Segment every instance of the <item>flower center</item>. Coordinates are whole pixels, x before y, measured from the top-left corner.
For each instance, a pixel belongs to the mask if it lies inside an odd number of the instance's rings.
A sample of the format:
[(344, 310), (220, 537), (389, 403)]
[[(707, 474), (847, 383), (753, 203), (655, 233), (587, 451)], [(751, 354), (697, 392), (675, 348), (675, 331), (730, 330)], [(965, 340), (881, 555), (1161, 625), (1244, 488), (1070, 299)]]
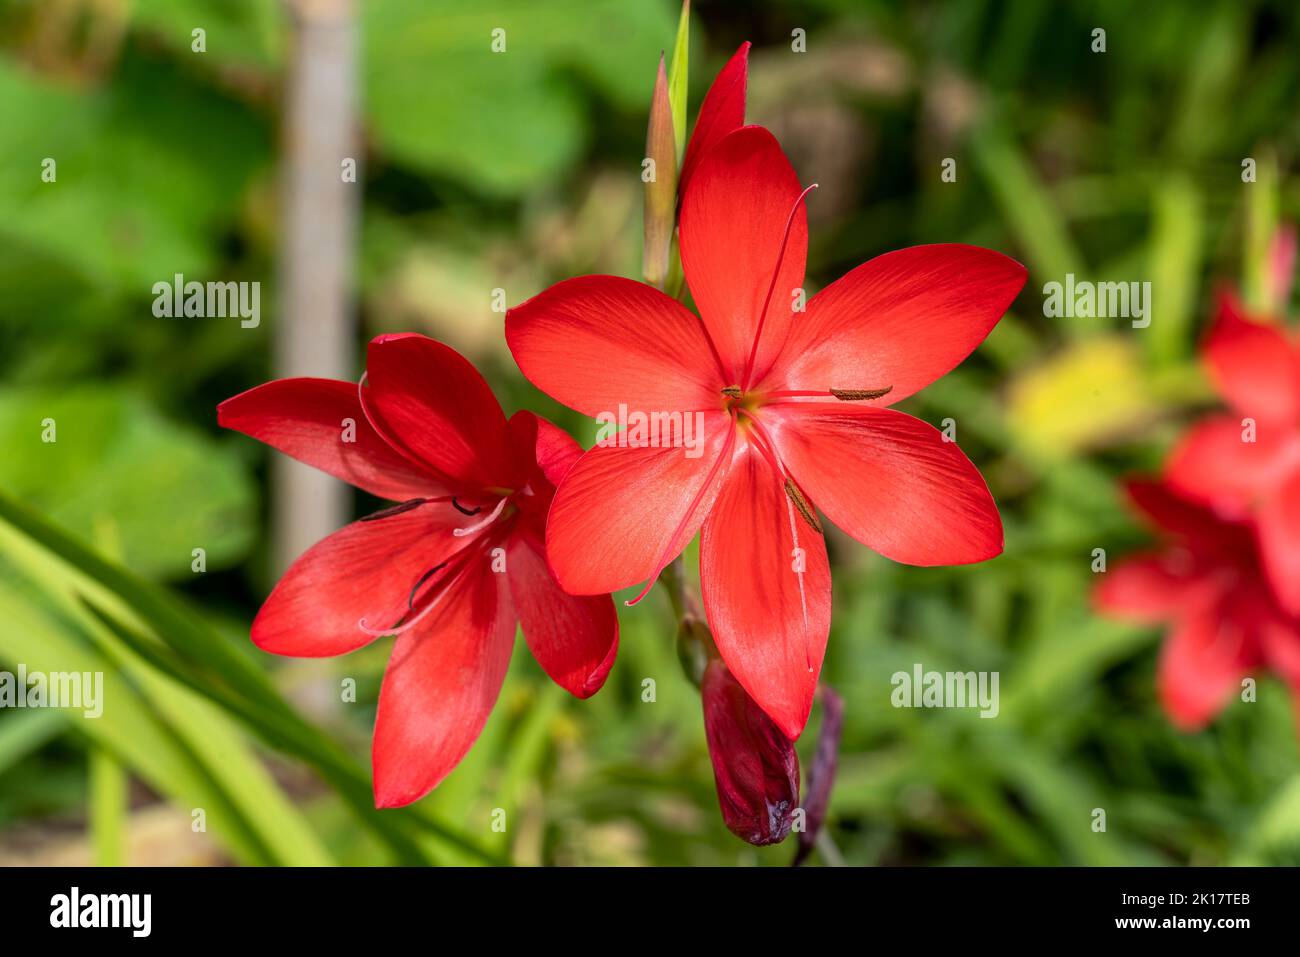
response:
[[(406, 610), (393, 625), (374, 627), (364, 615), (356, 624), (360, 631), (373, 636), (399, 635), (409, 631), (431, 614), (463, 574), (474, 562), (483, 560), (486, 554), (504, 539), (509, 520), (517, 510), (512, 504), (513, 492), (502, 497), (484, 518), (470, 525), (452, 528), (452, 536), (458, 539), (469, 538), (486, 529), (492, 530), (472, 539), (445, 559), (421, 573), (411, 587), (407, 597)], [(361, 521), (380, 521), (425, 505), (450, 503), (461, 515), (474, 516), (483, 512), (483, 506), (465, 507), (455, 496), (437, 499), (415, 499), (367, 516)]]

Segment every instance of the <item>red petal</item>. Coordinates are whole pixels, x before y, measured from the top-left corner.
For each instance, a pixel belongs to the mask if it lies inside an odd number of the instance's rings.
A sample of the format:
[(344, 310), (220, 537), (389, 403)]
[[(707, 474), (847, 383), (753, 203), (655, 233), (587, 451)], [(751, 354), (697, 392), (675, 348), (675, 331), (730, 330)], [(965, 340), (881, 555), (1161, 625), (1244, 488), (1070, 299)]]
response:
[(1262, 625), (1260, 631), (1261, 646), (1270, 668), (1276, 672), (1296, 691), (1300, 691), (1300, 630), (1293, 619), (1286, 619), (1276, 616), (1270, 616)]
[(646, 284), (611, 276), (583, 276), (558, 283), (507, 313), (506, 340), (522, 372), (532, 383), (562, 403), (592, 417), (605, 413), (617, 415), (620, 403), (643, 412), (722, 408), (720, 374), (699, 320), (677, 301)]
[(705, 95), (691, 136), (685, 149), (679, 181), (679, 196), (684, 195), (687, 184), (701, 158), (719, 141), (728, 134), (744, 125), (747, 79), (747, 59), (751, 44), (746, 40), (719, 73)]
[(520, 466), (530, 466), (532, 471), (540, 476), (549, 487), (542, 490), (549, 495), (583, 454), (583, 449), (569, 434), (546, 419), (524, 409), (512, 416), (508, 424), (511, 438)]
[(962, 244), (939, 244), (913, 247), (886, 253), (859, 266), (810, 299), (806, 313), (795, 320), (788, 342), (765, 384), (767, 388), (799, 390), (856, 389), (892, 389), (875, 404), (889, 405), (909, 396), (952, 370), (984, 340), (1022, 289), (1028, 273), (1021, 264), (995, 251)]
[(1186, 615), (1172, 629), (1162, 647), (1157, 676), (1158, 692), (1167, 713), (1175, 724), (1187, 730), (1194, 730), (1203, 726), (1220, 711), (1251, 664), (1247, 653), (1248, 639), (1237, 622), (1223, 615), (1224, 603), (1219, 603), (1208, 610)]
[(509, 663), (516, 627), (504, 575), (492, 573), (486, 559), (475, 568), (468, 569), (445, 598), (436, 618), (398, 637), (383, 680), (374, 732), (373, 757), (375, 800), (378, 808), (407, 805), (431, 791), (460, 761), (478, 737), (498, 697)]
[(1292, 615), (1300, 615), (1300, 474), (1295, 474), (1262, 503), (1255, 521), (1263, 567), (1274, 594), (1282, 607)]
[(411, 591), (427, 571), (443, 562), (467, 542), (452, 535), (452, 529), (465, 520), (449, 503), (432, 502), (402, 511), (396, 509), (350, 524), (319, 542), (297, 559), (273, 589), (252, 623), (251, 638), (260, 649), (277, 654), (304, 657), (333, 656), (360, 648), (374, 639), (358, 625), (363, 618), (372, 629), (394, 624), (407, 612)]
[(1267, 495), (1300, 466), (1300, 434), (1291, 427), (1258, 422), (1254, 442), (1243, 441), (1243, 426), (1239, 418), (1231, 416), (1214, 416), (1191, 427), (1172, 452), (1165, 467), (1166, 480), (1174, 491), (1208, 505), (1224, 516), (1243, 517), (1253, 509), (1258, 500)]
[(1220, 295), (1218, 317), (1205, 343), (1204, 356), (1211, 375), (1224, 398), (1242, 414), (1293, 428), (1300, 415), (1300, 362), (1289, 339), (1278, 326), (1250, 321), (1243, 317), (1240, 305), (1231, 294)]
[(1168, 620), (1187, 608), (1188, 603), (1196, 601), (1205, 589), (1208, 577), (1196, 575), (1189, 554), (1168, 552), (1129, 557), (1100, 576), (1093, 593), (1094, 605), (1105, 614), (1142, 623), (1153, 623)]
[(544, 540), (547, 516), (557, 485), (582, 456), (584, 450), (568, 434), (548, 421), (526, 410), (518, 412), (509, 420), (508, 427), (515, 457), (517, 471), (532, 493), (515, 499), (523, 514), (523, 519), (530, 532), (539, 542)]
[(845, 532), (890, 559), (913, 565), (950, 565), (982, 561), (1000, 554), (1004, 542), (998, 510), (980, 473), (954, 443), (945, 441), (939, 432), (926, 423), (891, 409), (817, 403), (764, 408), (760, 415), (779, 424), (776, 441), (791, 473), (822, 511)]
[(373, 430), (360, 407), (357, 384), (318, 378), (295, 378), (271, 381), (227, 400), (218, 405), (218, 423), (223, 427), (242, 432), (290, 456), (379, 497), (397, 501), (441, 495), (447, 490), (430, 473), (389, 445)]
[(707, 666), (701, 686), (706, 734), (721, 812), (729, 830), (751, 844), (761, 846), (780, 842), (789, 834), (799, 799), (799, 765), (794, 745), (750, 698), (721, 661), (714, 660)]
[(613, 601), (608, 595), (574, 596), (566, 594), (552, 576), (542, 550), (525, 535), (516, 535), (511, 540), (508, 556), (509, 579), (513, 601), (527, 643), (537, 661), (554, 681), (579, 698), (587, 698), (601, 688), (614, 662), (618, 644), (618, 621)]
[[(598, 446), (587, 452), (561, 482), (549, 514), (545, 541), (551, 566), (563, 588), (573, 594), (604, 594), (644, 581), (657, 571), (661, 560), (675, 556), (687, 545), (703, 521), (721, 484), (722, 466), (715, 471), (723, 446), (734, 428), (728, 415), (717, 412), (704, 414), (703, 443), (698, 457), (690, 458), (682, 448)], [(682, 523), (700, 491), (704, 490), (693, 513)]]
[(508, 485), (514, 480), (504, 414), (489, 387), (474, 367), (453, 349), (419, 334), (381, 335), (370, 342), (367, 361), (368, 389), (365, 399), (375, 420), (390, 441), (400, 443), (414, 456), (438, 472), (473, 488)]
[[(727, 385), (739, 385), (770, 290), (771, 297), (751, 381), (759, 381), (784, 343), (791, 321), (794, 290), (803, 284), (807, 245), (806, 212), (800, 198), (799, 180), (774, 136), (763, 127), (749, 126), (728, 134), (700, 161), (689, 189), (683, 194), (679, 232), (680, 250), (684, 273), (698, 309), (721, 360)], [(773, 287), (773, 274), (780, 259), (780, 276)], [(788, 241), (781, 252), (788, 221), (790, 225)]]
[[(797, 740), (807, 721), (826, 647), (831, 613), (830, 574), (823, 537), (808, 526), (789, 501), (780, 477), (750, 445), (738, 452), (702, 532), (700, 550), (701, 594), (717, 648), (738, 681), (788, 738)], [(802, 549), (802, 574), (796, 573), (796, 548)]]

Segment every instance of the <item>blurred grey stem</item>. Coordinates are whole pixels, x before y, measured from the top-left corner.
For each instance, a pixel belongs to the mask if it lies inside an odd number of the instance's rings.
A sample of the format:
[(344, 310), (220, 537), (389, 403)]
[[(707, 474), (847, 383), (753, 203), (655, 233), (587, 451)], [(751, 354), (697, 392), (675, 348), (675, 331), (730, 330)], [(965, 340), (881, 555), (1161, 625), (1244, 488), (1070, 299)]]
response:
[[(313, 376), (350, 379), (354, 372), (352, 267), (360, 183), (343, 181), (344, 160), (359, 160), (356, 106), (357, 68), (356, 35), (353, 0), (286, 0), (292, 35), (285, 92), (281, 179), (282, 219), (280, 254), (281, 307), (274, 328), (274, 361), (276, 377)], [(272, 505), (273, 559), (278, 574), (314, 542), (342, 526), (349, 515), (349, 491), (336, 479), (280, 455), (274, 456)]]

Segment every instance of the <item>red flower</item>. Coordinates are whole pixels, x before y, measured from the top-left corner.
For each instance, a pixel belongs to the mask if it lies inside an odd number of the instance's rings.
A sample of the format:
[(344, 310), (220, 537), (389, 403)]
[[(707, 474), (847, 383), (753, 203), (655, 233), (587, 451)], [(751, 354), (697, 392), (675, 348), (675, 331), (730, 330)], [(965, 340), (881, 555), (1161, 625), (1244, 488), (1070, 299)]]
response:
[(719, 651), (737, 680), (789, 738), (797, 738), (806, 722), (822, 662), (830, 619), (830, 575), (817, 507), (849, 534), (893, 560), (922, 565), (976, 562), (1002, 550), (1001, 521), (984, 481), (959, 449), (926, 423), (887, 408), (953, 369), (984, 339), (1019, 291), (1027, 274), (1021, 265), (995, 252), (964, 245), (921, 246), (885, 254), (856, 268), (807, 302), (806, 313), (792, 311), (804, 279), (807, 232), (798, 179), (771, 132), (751, 125), (725, 135), (697, 162), (682, 200), (679, 239), (684, 272), (701, 318), (647, 284), (610, 276), (586, 276), (561, 282), (507, 313), (506, 338), (523, 373), (542, 390), (585, 415), (617, 414), (618, 409), (699, 417), (705, 432), (696, 458), (679, 448), (607, 446), (588, 451), (561, 485), (549, 517), (547, 549), (560, 584), (576, 594), (603, 593), (653, 579), (701, 529), (702, 596)]
[(707, 665), (701, 685), (706, 734), (721, 811), (727, 828), (745, 841), (758, 846), (782, 842), (790, 832), (799, 800), (799, 763), (793, 744), (748, 695), (720, 660), (715, 658)]
[(582, 453), (580, 447), (558, 427), (526, 411), (507, 420), (485, 381), (465, 359), (448, 347), (420, 335), (388, 335), (372, 340), (362, 384), (307, 378), (272, 381), (220, 404), (219, 422), (378, 496), (403, 503), (346, 526), (305, 552), (277, 584), (252, 624), (252, 639), (263, 651), (309, 658), (349, 653), (384, 635), (398, 635), (382, 686), (372, 748), (376, 802), (379, 807), (404, 806), (429, 792), (454, 768), (479, 735), (503, 684), (519, 621), (531, 652), (553, 680), (584, 699), (602, 687), (617, 649), (617, 620), (611, 598), (567, 596), (553, 580), (544, 554), (544, 522), (557, 482)]
[(1172, 454), (1166, 473), (1170, 485), (1185, 495), (1207, 504), (1228, 519), (1252, 518), (1265, 571), (1279, 601), (1290, 613), (1300, 613), (1300, 343), (1280, 326), (1247, 318), (1234, 296), (1226, 292), (1220, 295), (1217, 317), (1204, 346), (1204, 358), (1211, 377), (1235, 413), (1210, 417), (1190, 430)]
[(1281, 607), (1261, 578), (1254, 541), (1248, 525), (1223, 519), (1207, 508), (1180, 496), (1166, 484), (1150, 481), (1130, 481), (1126, 490), (1140, 513), (1161, 532), (1166, 541), (1160, 550), (1129, 558), (1103, 575), (1093, 597), (1101, 612), (1143, 623), (1169, 623), (1169, 631), (1161, 652), (1157, 688), (1166, 711), (1176, 724), (1187, 729), (1200, 728), (1221, 709), (1246, 675), (1267, 662), (1300, 690), (1300, 624)]

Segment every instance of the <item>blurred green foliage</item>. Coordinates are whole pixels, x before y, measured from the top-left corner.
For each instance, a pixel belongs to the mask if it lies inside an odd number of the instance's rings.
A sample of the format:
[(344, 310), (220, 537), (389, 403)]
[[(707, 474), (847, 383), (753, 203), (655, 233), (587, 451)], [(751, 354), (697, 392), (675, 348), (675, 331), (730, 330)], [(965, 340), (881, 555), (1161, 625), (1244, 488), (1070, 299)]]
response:
[[(1033, 864), (1300, 863), (1300, 778), (1294, 713), (1282, 683), (1264, 680), (1258, 704), (1234, 706), (1201, 734), (1174, 732), (1153, 698), (1156, 631), (1117, 626), (1090, 612), (1092, 548), (1117, 556), (1144, 540), (1119, 503), (1115, 479), (1155, 465), (1182, 424), (1213, 401), (1194, 360), (1214, 283), (1239, 282), (1258, 299), (1264, 243), (1278, 220), (1296, 218), (1300, 17), (1291, 3), (966, 0), (909, 4), (816, 0), (806, 3), (694, 4), (690, 104), (741, 40), (753, 40), (749, 117), (777, 131), (804, 181), (823, 184), (811, 203), (810, 285), (821, 286), (877, 252), (921, 242), (971, 241), (1017, 256), (1032, 272), (1022, 299), (975, 356), (907, 405), (932, 423), (953, 415), (962, 447), (987, 475), (1008, 527), (1006, 554), (974, 569), (904, 569), (832, 537), (836, 611), (824, 677), (845, 695), (847, 724), (829, 834), (848, 863)], [(240, 862), (787, 863), (793, 847), (754, 851), (725, 832), (716, 808), (696, 694), (677, 667), (666, 600), (624, 611), (620, 659), (605, 690), (587, 702), (572, 702), (520, 653), (487, 730), (462, 766), (416, 809), (378, 814), (368, 808), (368, 740), (386, 643), (334, 662), (278, 661), (251, 649), (246, 626), (271, 583), (262, 488), (268, 453), (215, 427), (215, 402), (272, 377), (280, 106), (289, 21), (272, 0), (0, 0), (0, 491), (0, 667), (105, 670), (113, 705), (97, 723), (63, 712), (0, 712), (0, 845), (32, 828), (94, 826), (102, 849), (154, 798), (209, 812), (208, 834), (224, 858)], [(675, 45), (677, 7), (652, 0), (365, 0), (360, 21), (364, 202), (358, 253), (363, 334), (412, 328), (471, 354), (511, 409), (530, 405), (591, 442), (594, 429), (526, 386), (504, 351), (490, 290), (502, 286), (513, 304), (566, 276), (598, 271), (637, 275), (645, 114), (659, 54)], [(1114, 321), (1043, 319), (1040, 288), (1066, 275), (1152, 281), (1157, 312), (1149, 330)], [(999, 670), (1001, 715), (893, 709), (889, 676), (918, 662), (933, 670)], [(154, 318), (150, 287), (173, 276), (263, 281), (263, 324)], [(106, 755), (137, 782), (127, 807), (103, 761)], [(358, 704), (338, 701), (342, 677), (359, 680)], [(792, 29), (806, 29), (808, 53), (790, 52)], [(207, 573), (191, 572), (191, 548), (207, 550)], [(58, 421), (58, 443), (40, 442), (45, 418)], [(1244, 158), (1258, 161), (1258, 182), (1241, 183)], [(491, 809), (507, 810), (507, 832), (490, 830)], [(943, 158), (956, 159), (957, 182), (940, 180)], [(1107, 833), (1090, 829), (1096, 807), (1107, 809)], [(206, 53), (191, 51), (193, 28), (206, 29)], [(57, 182), (41, 181), (44, 158), (57, 160)], [(490, 52), (495, 28), (506, 29), (506, 53)], [(1106, 52), (1092, 53), (1093, 29), (1106, 29)], [(643, 679), (656, 679), (656, 701), (642, 701)]]

